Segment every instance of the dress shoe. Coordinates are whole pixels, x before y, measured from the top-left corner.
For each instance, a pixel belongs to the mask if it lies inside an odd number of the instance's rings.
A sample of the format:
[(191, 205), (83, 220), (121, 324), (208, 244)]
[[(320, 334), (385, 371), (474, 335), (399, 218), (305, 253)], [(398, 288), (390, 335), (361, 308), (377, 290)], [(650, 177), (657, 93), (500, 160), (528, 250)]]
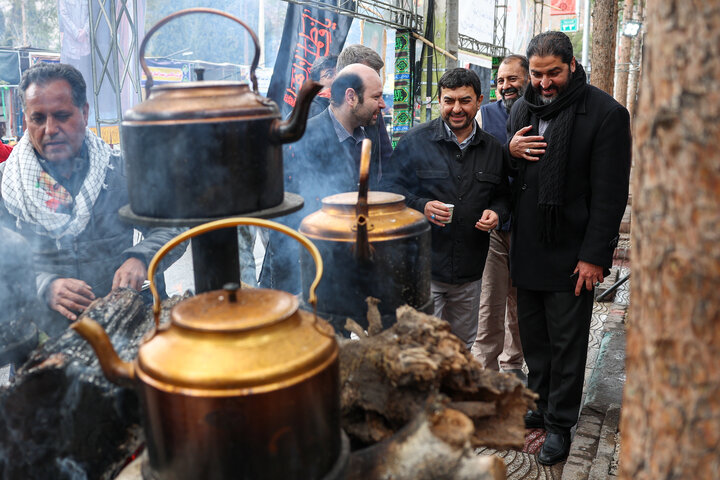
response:
[(534, 411), (529, 409), (524, 418), (525, 428), (529, 429), (536, 428), (545, 429), (544, 418), (542, 412), (538, 410)]
[(570, 449), (570, 433), (558, 433), (548, 432), (542, 447), (538, 455), (538, 462), (543, 465), (553, 465), (563, 461), (568, 457)]

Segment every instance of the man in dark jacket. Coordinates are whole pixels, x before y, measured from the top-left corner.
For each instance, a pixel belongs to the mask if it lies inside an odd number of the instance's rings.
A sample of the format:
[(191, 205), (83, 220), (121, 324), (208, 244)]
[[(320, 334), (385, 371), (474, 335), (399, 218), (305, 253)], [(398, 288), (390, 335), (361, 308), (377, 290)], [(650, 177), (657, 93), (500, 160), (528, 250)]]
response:
[(587, 84), (585, 72), (573, 56), (572, 44), (564, 33), (544, 32), (531, 40), (527, 51), (532, 85), (510, 111), (508, 151), (519, 168), (514, 184), (515, 196), (511, 253), (511, 276), (518, 290), (518, 314), (522, 347), (529, 370), (528, 386), (539, 394), (538, 410), (526, 415), (526, 427), (545, 427), (549, 433), (539, 455), (539, 462), (550, 465), (564, 460), (569, 452), (571, 427), (577, 422), (583, 386), (594, 287), (609, 272), (628, 193), (631, 147), (628, 111), (604, 92)]
[[(489, 231), (507, 219), (509, 211), (509, 188), (501, 144), (489, 134), (478, 128), (474, 119), (482, 100), (480, 80), (474, 72), (459, 67), (446, 72), (438, 82), (441, 118), (416, 126), (405, 134), (398, 143), (390, 161), (391, 166), (386, 180), (387, 188), (405, 196), (408, 206), (422, 212), (432, 225), (432, 274), (431, 287), (436, 316), (448, 320), (454, 333), (470, 348), (476, 338), (481, 281), (489, 243)], [(447, 204), (455, 205), (452, 212)]]
[(175, 229), (156, 229), (149, 231), (142, 242), (133, 245), (133, 228), (119, 220), (118, 209), (129, 201), (122, 158), (87, 128), (88, 108), (85, 83), (80, 72), (70, 65), (41, 63), (24, 72), (19, 88), (24, 110), (27, 131), (0, 170), (1, 191), (4, 209), (0, 215), (28, 240), (32, 249), (38, 295), (54, 313), (47, 322), (40, 322), (49, 335), (61, 333), (67, 325), (67, 319), (74, 320), (96, 297), (106, 295), (112, 288), (129, 287), (138, 290), (147, 277), (147, 266), (155, 252), (179, 232)]
[[(366, 137), (372, 141), (369, 184), (371, 189), (376, 189), (380, 178), (379, 161), (380, 155), (376, 129), (365, 128), (376, 124), (384, 106), (380, 77), (372, 68), (361, 64), (352, 64), (339, 71), (331, 87), (331, 105), (320, 114), (309, 120), (303, 138), (285, 149), (284, 158), (285, 190), (302, 196), (305, 203), (302, 210), (278, 220), (296, 230), (305, 216), (320, 209), (322, 198), (333, 194), (351, 191), (357, 191), (361, 145)], [(299, 250), (296, 242), (281, 234), (270, 232), (270, 238), (260, 281), (261, 286), (296, 293), (300, 292)]]

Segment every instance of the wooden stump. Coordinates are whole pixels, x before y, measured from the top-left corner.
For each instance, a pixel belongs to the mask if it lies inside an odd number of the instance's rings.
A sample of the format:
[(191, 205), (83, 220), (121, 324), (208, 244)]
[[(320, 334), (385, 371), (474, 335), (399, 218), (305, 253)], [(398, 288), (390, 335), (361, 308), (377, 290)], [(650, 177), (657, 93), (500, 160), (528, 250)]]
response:
[[(513, 375), (485, 370), (458, 338), (451, 333), (449, 324), (442, 320), (419, 312), (406, 305), (397, 309), (397, 323), (390, 328), (372, 336), (365, 336), (351, 321), (349, 327), (363, 336), (358, 340), (340, 340), (341, 405), (343, 427), (355, 446), (366, 446), (388, 439), (423, 412), (427, 402), (445, 402), (449, 407), (466, 415), (472, 421), (473, 429), (469, 437), (471, 447), (485, 446), (498, 449), (523, 448), (525, 431), (523, 417), (527, 410), (534, 407), (535, 394), (529, 390)], [(368, 331), (374, 331), (373, 323), (376, 316), (372, 304), (367, 318), (371, 325)]]

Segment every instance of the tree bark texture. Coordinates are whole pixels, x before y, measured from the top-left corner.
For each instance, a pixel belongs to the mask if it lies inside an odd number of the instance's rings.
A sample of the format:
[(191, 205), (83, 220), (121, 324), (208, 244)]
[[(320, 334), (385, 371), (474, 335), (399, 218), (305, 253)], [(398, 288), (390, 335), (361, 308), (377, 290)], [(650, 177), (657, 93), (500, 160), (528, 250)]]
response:
[[(618, 64), (616, 65), (617, 79), (615, 87), (615, 99), (625, 107), (627, 100), (628, 80), (632, 47), (632, 40), (630, 36), (620, 35), (619, 56)], [(633, 8), (633, 0), (625, 0), (624, 4), (622, 22), (625, 23), (632, 18)]]
[(636, 158), (633, 181), (633, 294), (627, 341), (627, 374), (621, 426), (622, 441), (620, 476), (626, 480), (717, 478), (720, 446), (720, 197), (720, 64), (720, 1), (657, 0), (648, 4), (643, 73), (634, 134)]
[(642, 48), (644, 37), (645, 24), (644, 11), (645, 0), (639, 0), (636, 6), (634, 19), (638, 21), (642, 22), (643, 26), (639, 34), (633, 39), (632, 44), (631, 68), (629, 74), (627, 100), (626, 106), (632, 119), (634, 118), (636, 102), (638, 91), (639, 79), (641, 75), (642, 68)]
[(617, 30), (618, 12), (617, 0), (595, 0), (592, 15), (593, 40), (591, 60), (591, 76), (590, 83), (612, 95), (615, 66), (616, 34)]
[(486, 446), (500, 449), (521, 448), (524, 443), (525, 432), (523, 416), (529, 408), (533, 408), (536, 395), (529, 390), (513, 375), (485, 370), (456, 336), (451, 333), (449, 324), (445, 321), (419, 312), (405, 305), (397, 310), (397, 324), (374, 335), (381, 328), (379, 316), (372, 313), (375, 309), (372, 304), (368, 316), (370, 337), (357, 328), (352, 329), (362, 337), (359, 341), (347, 340), (340, 344), (341, 407), (343, 428), (355, 445), (371, 445), (391, 437), (425, 409), (428, 401), (444, 401), (449, 408), (462, 413), (471, 420), (472, 429), (470, 441), (472, 447)]

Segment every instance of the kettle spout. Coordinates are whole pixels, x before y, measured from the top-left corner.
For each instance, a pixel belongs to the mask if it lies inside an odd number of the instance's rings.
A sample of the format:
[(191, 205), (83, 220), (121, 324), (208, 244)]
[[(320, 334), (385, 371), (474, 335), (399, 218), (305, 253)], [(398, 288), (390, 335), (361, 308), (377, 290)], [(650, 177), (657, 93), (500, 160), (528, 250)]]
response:
[(271, 141), (278, 144), (291, 143), (297, 141), (303, 136), (306, 127), (308, 114), (312, 101), (315, 96), (323, 87), (321, 84), (313, 81), (307, 81), (303, 85), (298, 95), (296, 103), (289, 119), (285, 121), (277, 120), (271, 125), (270, 137)]
[(79, 333), (92, 347), (99, 360), (103, 372), (107, 379), (116, 384), (125, 387), (130, 387), (135, 377), (134, 367), (132, 363), (122, 361), (114, 349), (107, 334), (101, 326), (96, 322), (87, 317), (81, 315), (79, 319), (70, 325), (71, 328)]

